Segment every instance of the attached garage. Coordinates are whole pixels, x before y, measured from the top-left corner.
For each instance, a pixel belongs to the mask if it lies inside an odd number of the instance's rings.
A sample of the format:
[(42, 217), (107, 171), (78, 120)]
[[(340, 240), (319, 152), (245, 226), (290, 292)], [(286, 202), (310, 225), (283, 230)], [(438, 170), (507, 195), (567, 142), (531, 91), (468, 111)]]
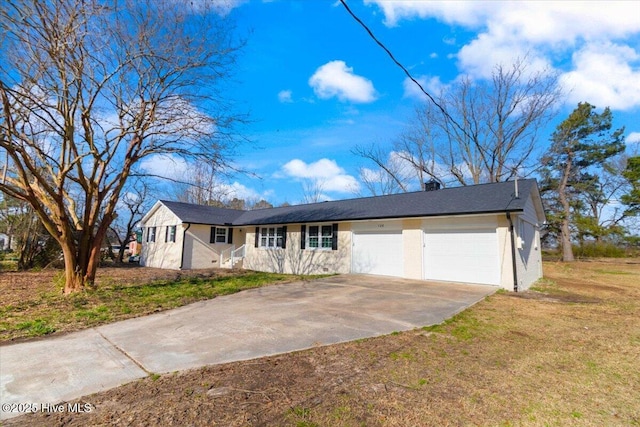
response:
[(404, 276), (404, 262), (402, 230), (385, 231), (366, 231), (354, 232), (352, 238), (353, 251), (352, 254), (352, 272), (370, 274), (400, 277)]
[(495, 285), (500, 285), (501, 279), (501, 271), (499, 259), (499, 247), (496, 226), (493, 221), (482, 218), (449, 219), (447, 225), (440, 221), (433, 221), (424, 229), (424, 247), (423, 256), (424, 276), (425, 280), (432, 280), (473, 283)]

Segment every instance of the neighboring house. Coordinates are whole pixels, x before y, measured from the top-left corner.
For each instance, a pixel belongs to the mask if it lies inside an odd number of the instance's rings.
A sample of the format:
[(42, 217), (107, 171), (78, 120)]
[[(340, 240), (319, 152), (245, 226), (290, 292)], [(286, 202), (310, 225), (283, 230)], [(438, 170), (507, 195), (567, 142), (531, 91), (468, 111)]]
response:
[(0, 233), (0, 251), (7, 251), (11, 249), (10, 247), (11, 241), (10, 237), (6, 234), (2, 233)]
[(136, 231), (130, 236), (130, 240), (127, 246), (129, 254), (133, 256), (134, 255), (139, 255), (141, 251), (142, 243), (142, 231)]
[(187, 269), (216, 267), (229, 268), (240, 265), (253, 270), (305, 274), (330, 273), (362, 273), (428, 280), (475, 283), (499, 286), (509, 290), (524, 290), (542, 276), (540, 228), (546, 219), (535, 179), (522, 180), (443, 189), (364, 198), (246, 211), (164, 201), (158, 201), (142, 220), (143, 234), (142, 265), (174, 269)]

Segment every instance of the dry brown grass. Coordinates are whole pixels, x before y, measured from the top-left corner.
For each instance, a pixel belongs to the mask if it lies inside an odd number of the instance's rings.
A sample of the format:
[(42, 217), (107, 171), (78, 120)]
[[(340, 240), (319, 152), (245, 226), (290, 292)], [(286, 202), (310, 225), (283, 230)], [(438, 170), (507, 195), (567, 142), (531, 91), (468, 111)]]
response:
[(497, 293), (441, 326), (278, 356), (150, 378), (82, 399), (96, 408), (89, 414), (24, 417), (14, 420), (22, 425), (156, 425), (381, 426), (640, 426), (640, 264), (619, 260), (611, 262), (546, 263), (544, 281), (533, 291), (518, 294)]

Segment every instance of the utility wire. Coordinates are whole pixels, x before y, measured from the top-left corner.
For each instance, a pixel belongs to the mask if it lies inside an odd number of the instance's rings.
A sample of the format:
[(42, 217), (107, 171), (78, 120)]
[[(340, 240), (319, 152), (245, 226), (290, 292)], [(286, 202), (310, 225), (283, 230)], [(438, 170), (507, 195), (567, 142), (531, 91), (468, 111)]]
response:
[(390, 50), (378, 39), (364, 22), (359, 18), (355, 14), (348, 6), (345, 0), (340, 0), (341, 3), (352, 17), (366, 30), (369, 35), (389, 56), (396, 65), (403, 70), (403, 71), (410, 80), (417, 85), (421, 92), (425, 94), (429, 99), (444, 115), (452, 123), (468, 138), (473, 141), (474, 140), (467, 130), (462, 127), (446, 110), (445, 108), (436, 101), (410, 73), (394, 56)]
[(410, 80), (418, 86), (422, 93), (424, 93), (442, 112), (444, 114), (450, 119), (453, 120), (443, 107), (432, 97), (401, 63), (397, 60), (389, 49), (380, 41), (376, 37), (373, 33), (363, 21), (357, 17), (353, 11), (349, 7), (344, 0), (340, 0), (341, 4), (345, 7), (349, 14), (366, 30), (369, 35), (389, 56), (396, 65), (401, 68)]

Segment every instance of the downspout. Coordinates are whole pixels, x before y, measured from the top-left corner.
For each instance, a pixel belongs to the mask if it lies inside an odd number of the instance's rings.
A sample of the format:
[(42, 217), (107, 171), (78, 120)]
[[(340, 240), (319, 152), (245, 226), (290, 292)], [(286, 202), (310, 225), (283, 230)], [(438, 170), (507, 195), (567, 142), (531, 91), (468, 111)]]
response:
[(509, 228), (511, 239), (511, 251), (512, 259), (513, 281), (513, 288), (514, 292), (518, 292), (518, 281), (517, 268), (516, 257), (515, 238), (514, 227), (510, 212), (506, 212), (506, 216), (509, 222)]
[(181, 263), (179, 269), (182, 270), (183, 268), (184, 260), (185, 246), (186, 238), (186, 234), (189, 229), (191, 225), (191, 223), (188, 223), (186, 228), (184, 229), (183, 236), (182, 248), (181, 257)]

